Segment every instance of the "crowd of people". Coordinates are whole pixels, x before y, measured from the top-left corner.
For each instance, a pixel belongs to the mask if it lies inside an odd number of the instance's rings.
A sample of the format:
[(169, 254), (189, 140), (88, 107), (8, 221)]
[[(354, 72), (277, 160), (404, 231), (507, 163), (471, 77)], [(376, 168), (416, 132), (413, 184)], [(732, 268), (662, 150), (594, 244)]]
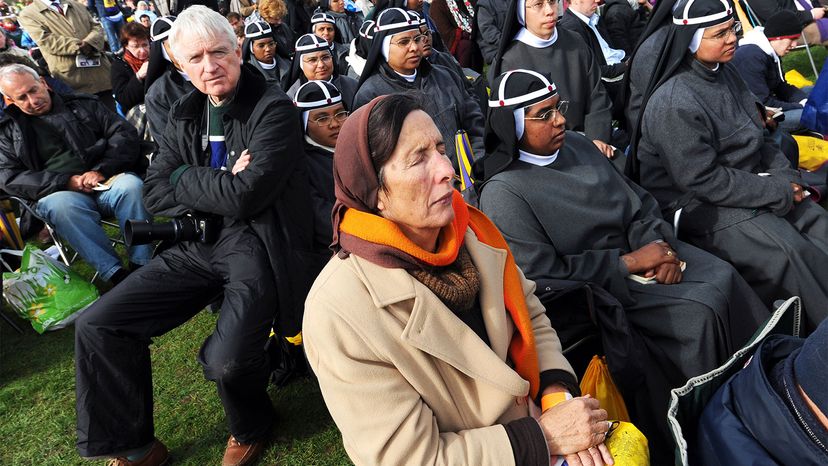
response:
[[(753, 400), (748, 374), (735, 381), (710, 405), (700, 426), (701, 454), (714, 457), (732, 431), (717, 432), (716, 416), (726, 416), (735, 431), (753, 421), (733, 404), (765, 402), (806, 416), (786, 417), (789, 435), (801, 441), (803, 453), (752, 452), (783, 463), (828, 461), (828, 408), (824, 380), (828, 277), (828, 216), (800, 171), (794, 134), (816, 135), (799, 121), (811, 90), (787, 84), (780, 60), (804, 38), (816, 44), (828, 42), (823, 8), (815, 1), (803, 10), (786, 1), (750, 1), (761, 22), (744, 33), (731, 0), (570, 0), (278, 0), (186, 1), (34, 0), (20, 9), (0, 2), (6, 47), (0, 50), (0, 190), (21, 198), (114, 287), (79, 316), (75, 328), (78, 451), (83, 458), (112, 458), (115, 465), (163, 465), (171, 456), (153, 430), (150, 340), (182, 324), (209, 304), (219, 309), (217, 323), (198, 354), (205, 376), (217, 386), (230, 433), (222, 465), (251, 465), (266, 447), (276, 415), (266, 390), (272, 365), (265, 347), (272, 329), (285, 346), (301, 345), (349, 456), (357, 464), (549, 464), (559, 458), (574, 466), (613, 464), (605, 442), (613, 424), (599, 401), (579, 391), (580, 363), (563, 355), (582, 309), (539, 300), (535, 292), (594, 286), (617, 311), (616, 324), (631, 330), (616, 344), (638, 350), (630, 360), (608, 359), (634, 422), (648, 438), (651, 464), (672, 464), (673, 447), (666, 414), (670, 389), (718, 367), (747, 342), (782, 298), (801, 297), (806, 341), (769, 343), (760, 369), (774, 377)], [(123, 229), (161, 217), (172, 220), (176, 237), (157, 248), (133, 240), (125, 266), (99, 223), (113, 215)], [(476, 182), (460, 194), (459, 171)]]

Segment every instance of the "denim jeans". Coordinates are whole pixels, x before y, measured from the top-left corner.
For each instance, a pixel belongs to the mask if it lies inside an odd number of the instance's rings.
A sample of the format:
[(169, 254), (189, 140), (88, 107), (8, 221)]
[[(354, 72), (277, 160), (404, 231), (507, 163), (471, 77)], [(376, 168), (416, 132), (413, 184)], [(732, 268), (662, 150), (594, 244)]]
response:
[[(103, 279), (107, 280), (123, 265), (100, 224), (101, 218), (116, 217), (123, 231), (126, 220), (133, 219), (144, 220), (152, 218), (143, 205), (142, 191), (143, 181), (135, 175), (127, 173), (116, 179), (109, 190), (89, 194), (70, 191), (62, 191), (51, 194), (41, 199), (35, 206), (35, 211), (52, 225), (60, 236), (87, 262), (100, 274)], [(130, 248), (129, 257), (131, 262), (141, 265), (147, 264), (152, 256), (152, 245), (141, 245)]]
[(123, 15), (117, 16), (117, 19), (113, 21), (105, 15), (102, 2), (101, 2), (100, 6), (96, 5), (96, 9), (99, 16), (101, 25), (106, 34), (106, 38), (109, 48), (112, 53), (116, 53), (121, 50), (120, 37), (120, 30), (125, 24), (125, 20)]

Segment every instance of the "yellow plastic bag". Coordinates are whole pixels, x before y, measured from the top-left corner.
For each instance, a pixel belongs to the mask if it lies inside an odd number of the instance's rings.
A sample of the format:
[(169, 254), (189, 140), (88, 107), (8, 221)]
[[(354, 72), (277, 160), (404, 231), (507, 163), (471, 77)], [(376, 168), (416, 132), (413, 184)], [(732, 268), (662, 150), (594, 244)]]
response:
[(609, 419), (629, 422), (630, 420), (628, 412), (622, 396), (613, 381), (608, 369), (606, 362), (605, 357), (594, 356), (590, 362), (581, 381), (580, 386), (582, 394), (589, 394), (600, 402), (600, 406), (607, 411)]
[(790, 84), (798, 88), (802, 88), (806, 86), (813, 86), (814, 82), (809, 80), (796, 70), (789, 70), (785, 75), (785, 80)]
[(810, 171), (815, 171), (822, 167), (828, 160), (828, 142), (817, 138), (806, 136), (793, 136), (797, 143), (799, 150), (799, 166)]
[(650, 463), (649, 457), (648, 440), (634, 425), (628, 422), (619, 422), (612, 430), (605, 443), (610, 452), (613, 457), (615, 466), (648, 466)]

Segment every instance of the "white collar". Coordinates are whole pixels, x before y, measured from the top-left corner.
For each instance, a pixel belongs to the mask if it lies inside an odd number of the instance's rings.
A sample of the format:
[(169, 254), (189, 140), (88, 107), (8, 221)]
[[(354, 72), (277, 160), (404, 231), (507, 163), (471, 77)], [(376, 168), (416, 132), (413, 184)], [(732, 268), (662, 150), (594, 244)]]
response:
[(409, 75), (407, 75), (400, 73), (395, 70), (393, 71), (401, 77), (406, 81), (410, 83), (414, 82), (417, 76), (417, 70), (415, 69), (413, 74)]
[(552, 164), (556, 159), (559, 153), (559, 150), (552, 154), (547, 156), (541, 156), (524, 151), (519, 149), (519, 160), (533, 165), (540, 166), (546, 166)]
[(524, 43), (534, 48), (545, 48), (554, 44), (558, 37), (557, 24), (551, 38), (549, 39), (543, 39), (535, 35), (523, 26), (513, 39)]
[(311, 145), (317, 147), (318, 147), (332, 153), (334, 152), (334, 148), (322, 145), (314, 141), (309, 135), (305, 134), (305, 141)]
[(273, 63), (269, 64), (264, 63), (260, 61), (256, 60), (258, 64), (261, 68), (266, 70), (270, 70), (274, 69), (277, 65), (278, 64), (274, 56), (274, 60)]
[[(43, 2), (47, 7), (51, 8), (53, 4), (53, 2), (49, 0), (42, 0), (42, 4)], [(58, 2), (61, 6), (65, 13), (68, 2)]]

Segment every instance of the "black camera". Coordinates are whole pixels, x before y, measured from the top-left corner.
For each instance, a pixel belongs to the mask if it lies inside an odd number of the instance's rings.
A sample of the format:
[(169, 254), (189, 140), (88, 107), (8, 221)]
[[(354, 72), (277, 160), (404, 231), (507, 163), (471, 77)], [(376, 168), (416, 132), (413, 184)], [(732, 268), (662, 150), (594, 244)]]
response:
[(124, 236), (127, 246), (146, 244), (156, 241), (166, 241), (172, 243), (183, 241), (195, 241), (205, 243), (210, 243), (214, 241), (220, 228), (215, 217), (189, 214), (163, 223), (153, 223), (148, 220), (127, 220), (124, 229)]

